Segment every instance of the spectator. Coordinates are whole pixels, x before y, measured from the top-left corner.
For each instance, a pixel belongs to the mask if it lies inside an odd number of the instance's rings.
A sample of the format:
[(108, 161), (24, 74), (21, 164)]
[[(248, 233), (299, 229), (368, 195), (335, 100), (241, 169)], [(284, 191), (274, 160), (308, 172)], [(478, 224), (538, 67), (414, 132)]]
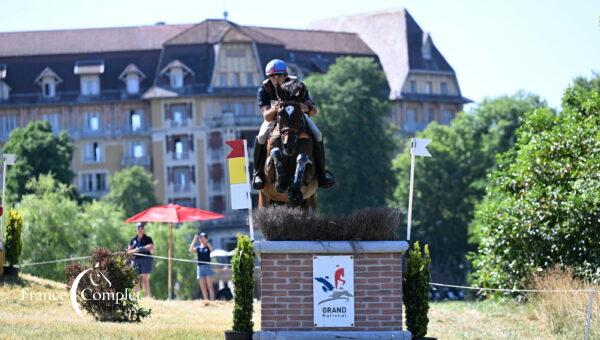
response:
[(203, 232), (195, 235), (193, 240), (188, 250), (193, 253), (196, 252), (198, 261), (197, 268), (197, 277), (201, 292), (204, 299), (215, 300), (215, 295), (212, 277), (214, 273), (210, 264), (211, 261), (210, 254), (213, 249), (212, 245), (210, 244), (206, 233)]
[(152, 269), (153, 261), (152, 257), (142, 255), (151, 255), (154, 251), (154, 247), (152, 238), (146, 235), (144, 231), (144, 223), (137, 223), (136, 226), (137, 235), (132, 238), (129, 244), (127, 252), (130, 254), (134, 254), (134, 258), (133, 263), (138, 273), (138, 284), (134, 287), (134, 292), (138, 292), (142, 288), (145, 297), (150, 297), (150, 283), (149, 279)]

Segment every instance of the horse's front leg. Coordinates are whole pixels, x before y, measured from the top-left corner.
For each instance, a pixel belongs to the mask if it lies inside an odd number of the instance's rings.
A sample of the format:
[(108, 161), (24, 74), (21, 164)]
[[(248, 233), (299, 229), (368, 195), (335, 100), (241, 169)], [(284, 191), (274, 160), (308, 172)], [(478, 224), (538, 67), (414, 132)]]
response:
[(304, 153), (300, 153), (297, 157), (296, 162), (296, 167), (293, 181), (289, 191), (288, 192), (288, 200), (291, 206), (299, 206), (303, 200), (303, 196), (301, 190), (302, 183), (304, 182), (304, 178), (307, 165), (312, 164), (308, 156)]
[(285, 168), (283, 161), (283, 155), (279, 147), (275, 147), (271, 149), (270, 156), (271, 160), (274, 162), (276, 174), (276, 179), (275, 188), (278, 192), (283, 193), (287, 190), (289, 185), (289, 181), (286, 175)]

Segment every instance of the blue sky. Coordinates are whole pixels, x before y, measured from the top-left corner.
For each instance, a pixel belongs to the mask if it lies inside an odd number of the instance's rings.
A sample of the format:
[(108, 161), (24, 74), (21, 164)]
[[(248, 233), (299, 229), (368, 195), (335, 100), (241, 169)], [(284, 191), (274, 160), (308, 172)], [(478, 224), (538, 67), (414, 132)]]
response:
[[(463, 95), (477, 101), (484, 98), (513, 93), (520, 89), (539, 94), (555, 107), (560, 106), (560, 98), (565, 87), (578, 75), (589, 76), (595, 71), (600, 71), (600, 1), (571, 0), (567, 1), (500, 0), (490, 1), (465, 0), (459, 1), (400, 0), (338, 1), (307, 0), (299, 1), (269, 1), (217, 0), (211, 1), (171, 0), (167, 1), (115, 0), (92, 1), (88, 0), (0, 0), (0, 32), (13, 31), (97, 27), (148, 25), (160, 21), (171, 23), (194, 23), (209, 18), (221, 18), (225, 7), (228, 11), (230, 20), (240, 24), (296, 28), (304, 28), (313, 20), (343, 15), (401, 7), (406, 8), (423, 29), (430, 32), (434, 42), (457, 72)], [(295, 4), (286, 8), (283, 4)]]

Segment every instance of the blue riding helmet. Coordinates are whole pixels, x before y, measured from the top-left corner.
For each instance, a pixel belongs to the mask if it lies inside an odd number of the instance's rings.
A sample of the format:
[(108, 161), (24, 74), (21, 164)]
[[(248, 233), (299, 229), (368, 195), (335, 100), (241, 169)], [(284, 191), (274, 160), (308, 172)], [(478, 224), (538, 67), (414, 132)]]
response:
[(273, 59), (266, 65), (265, 72), (266, 76), (268, 76), (276, 74), (287, 74), (287, 65), (285, 61), (278, 59)]

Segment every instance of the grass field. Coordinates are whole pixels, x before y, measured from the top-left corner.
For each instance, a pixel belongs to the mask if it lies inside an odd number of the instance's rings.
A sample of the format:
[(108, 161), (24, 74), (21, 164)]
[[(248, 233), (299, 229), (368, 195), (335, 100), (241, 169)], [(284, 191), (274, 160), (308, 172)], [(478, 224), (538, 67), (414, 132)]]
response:
[[(21, 285), (0, 284), (0, 339), (75, 338), (139, 338), (216, 339), (223, 338), (223, 331), (231, 328), (231, 317), (233, 304), (229, 302), (176, 301), (172, 302), (150, 299), (142, 299), (142, 306), (153, 309), (151, 317), (138, 324), (99, 323), (88, 317), (81, 318), (72, 310), (68, 294), (64, 285), (22, 274)], [(522, 305), (510, 303), (500, 304), (489, 302), (447, 302), (431, 304), (430, 314), (429, 335), (443, 339), (547, 339), (560, 338), (551, 334), (549, 328), (539, 316), (532, 304)], [(260, 329), (260, 308), (258, 303), (255, 307), (255, 330)], [(574, 338), (583, 338), (583, 332)], [(571, 337), (562, 335), (561, 339)]]

